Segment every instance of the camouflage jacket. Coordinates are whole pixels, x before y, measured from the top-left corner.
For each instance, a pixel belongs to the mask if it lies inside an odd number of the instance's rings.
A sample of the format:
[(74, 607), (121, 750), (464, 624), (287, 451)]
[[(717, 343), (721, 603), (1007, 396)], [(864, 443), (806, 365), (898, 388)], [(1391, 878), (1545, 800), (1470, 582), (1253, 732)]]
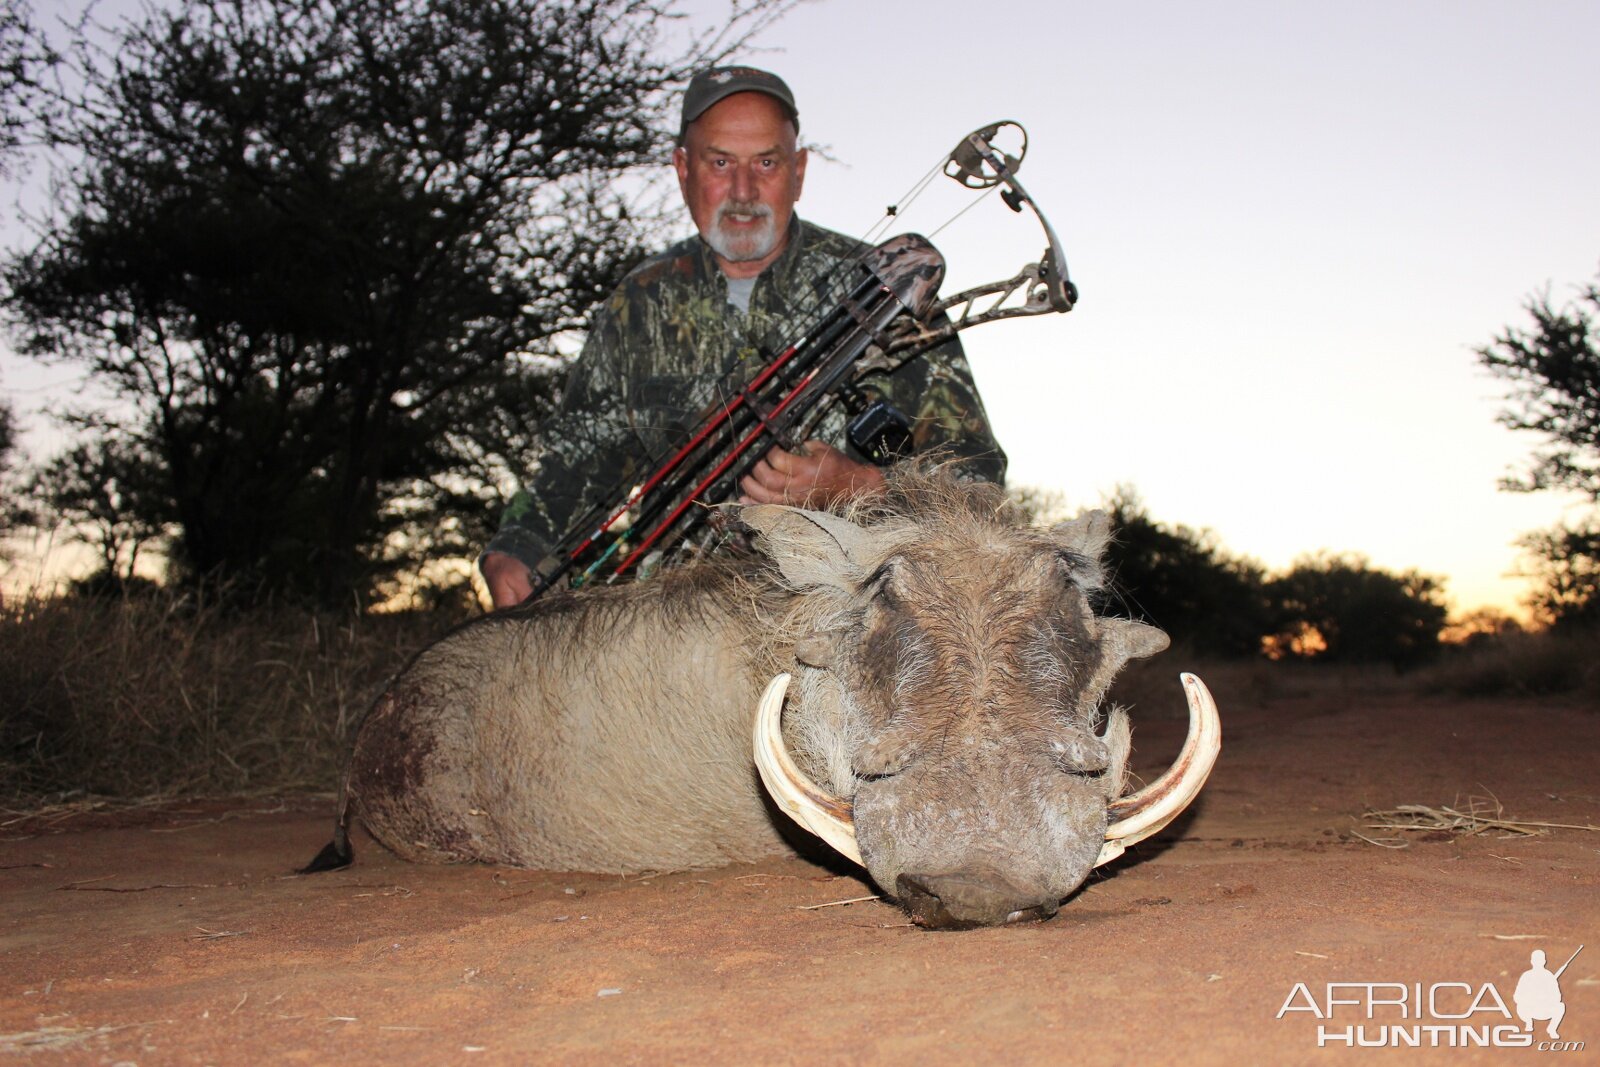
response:
[[(697, 235), (675, 244), (636, 267), (596, 312), (586, 343), (572, 367), (558, 416), (551, 421), (539, 467), (505, 508), (500, 529), (484, 550), (509, 554), (538, 569), (574, 522), (598, 502), (619, 499), (687, 439), (697, 416), (730, 380), (736, 387), (797, 336), (807, 317), (840, 301), (848, 275), (838, 265), (859, 252), (859, 242), (795, 218), (784, 253), (757, 279), (746, 313), (728, 304), (726, 279), (705, 242)], [(913, 418), (912, 444), (918, 453), (937, 448), (953, 457), (972, 477), (1003, 481), (1007, 459), (993, 436), (959, 341), (953, 339), (888, 372), (870, 375), (858, 384)], [(868, 460), (847, 443), (845, 411), (835, 403), (814, 434), (861, 463)]]

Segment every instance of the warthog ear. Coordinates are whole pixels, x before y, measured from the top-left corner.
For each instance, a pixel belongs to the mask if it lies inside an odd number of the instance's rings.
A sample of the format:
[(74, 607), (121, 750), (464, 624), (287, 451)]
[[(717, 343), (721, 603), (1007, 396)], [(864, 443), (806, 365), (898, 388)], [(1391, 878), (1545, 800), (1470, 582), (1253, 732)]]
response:
[(1101, 559), (1110, 540), (1110, 520), (1104, 511), (1092, 510), (1081, 513), (1075, 518), (1057, 524), (1050, 529), (1050, 534), (1060, 547), (1071, 578), (1081, 589), (1090, 590), (1101, 588), (1104, 580)]
[(1084, 696), (1089, 705), (1097, 704), (1129, 659), (1148, 657), (1166, 649), (1170, 642), (1167, 634), (1158, 628), (1136, 621), (1118, 618), (1097, 617), (1093, 620), (1098, 630), (1099, 658), (1093, 673), (1084, 686)]
[(756, 544), (776, 562), (785, 580), (795, 589), (803, 591), (819, 587), (851, 588), (865, 575), (868, 561), (872, 559), (875, 539), (871, 532), (836, 515), (779, 505), (750, 505), (741, 510), (741, 519), (761, 536)]
[(1148, 657), (1165, 650), (1171, 641), (1165, 632), (1151, 625), (1126, 619), (1102, 618), (1100, 622), (1101, 632), (1107, 651), (1115, 651), (1120, 661), (1118, 667), (1128, 659)]

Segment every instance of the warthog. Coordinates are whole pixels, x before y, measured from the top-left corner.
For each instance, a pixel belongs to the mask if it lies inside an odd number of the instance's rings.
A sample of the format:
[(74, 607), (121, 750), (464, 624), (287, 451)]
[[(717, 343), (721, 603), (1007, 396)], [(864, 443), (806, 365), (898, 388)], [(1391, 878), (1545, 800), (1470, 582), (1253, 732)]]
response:
[[(525, 867), (621, 873), (717, 866), (785, 850), (783, 811), (858, 863), (923, 926), (962, 927), (1050, 917), (1096, 865), (1169, 822), (1202, 785), (1220, 744), (1216, 712), (1199, 680), (1189, 676), (1191, 736), (1173, 769), (1138, 795), (1122, 796), (1131, 734), (1125, 712), (1101, 705), (1106, 689), (1127, 660), (1161, 651), (1168, 638), (1150, 625), (1094, 615), (1090, 597), (1101, 586), (1108, 521), (1096, 511), (1048, 530), (1028, 527), (998, 488), (901, 468), (887, 493), (840, 515), (765, 505), (741, 510), (760, 554), (688, 564), (642, 583), (555, 595), (466, 624), (422, 653), (390, 684), (358, 729), (343, 788), (334, 841), (311, 869), (350, 862), (347, 823), (352, 803), (370, 832), (402, 858), (426, 862), (479, 861)], [(769, 678), (754, 731), (752, 713)]]

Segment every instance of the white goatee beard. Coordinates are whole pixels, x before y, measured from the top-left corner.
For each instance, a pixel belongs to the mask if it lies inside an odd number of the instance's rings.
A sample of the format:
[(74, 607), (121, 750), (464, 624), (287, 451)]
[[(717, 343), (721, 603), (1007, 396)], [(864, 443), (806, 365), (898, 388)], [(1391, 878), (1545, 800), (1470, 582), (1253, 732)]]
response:
[[(730, 200), (718, 205), (708, 231), (702, 235), (717, 254), (729, 262), (751, 262), (763, 259), (776, 248), (779, 236), (775, 227), (770, 206), (759, 202), (745, 203)], [(755, 229), (737, 233), (730, 233), (722, 229), (727, 216), (734, 213), (760, 217), (761, 225)]]

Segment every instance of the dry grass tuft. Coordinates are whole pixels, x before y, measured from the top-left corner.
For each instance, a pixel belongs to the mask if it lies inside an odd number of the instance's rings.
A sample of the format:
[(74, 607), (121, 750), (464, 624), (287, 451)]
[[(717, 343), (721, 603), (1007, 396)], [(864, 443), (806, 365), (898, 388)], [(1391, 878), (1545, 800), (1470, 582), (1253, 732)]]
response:
[(241, 613), (195, 598), (159, 593), (122, 599), (25, 597), (0, 607), (0, 809), (69, 814), (156, 798), (333, 788), (343, 740), (390, 673), (456, 620), (435, 615), (335, 616), (275, 606)]
[[(1492, 797), (1471, 796), (1464, 807), (1409, 804), (1387, 809), (1366, 810), (1361, 817), (1365, 828), (1394, 833), (1417, 832), (1475, 836), (1497, 831), (1500, 839), (1542, 835), (1553, 829), (1570, 829), (1600, 831), (1600, 826), (1534, 821), (1507, 817), (1500, 802)], [(1409, 843), (1398, 837), (1374, 838), (1358, 833), (1358, 837), (1380, 847), (1405, 848)]]
[(1306, 678), (1319, 673), (1315, 668), (1300, 669), (1262, 659), (1233, 660), (1201, 657), (1182, 643), (1152, 657), (1129, 662), (1110, 688), (1106, 698), (1129, 709), (1136, 729), (1141, 719), (1186, 717), (1187, 709), (1178, 674), (1186, 672), (1198, 674), (1214, 694), (1233, 708), (1240, 705), (1265, 706), (1279, 699), (1306, 694)]
[(84, 1045), (130, 1027), (123, 1026), (75, 1027), (47, 1026), (36, 1030), (0, 1035), (0, 1053), (15, 1054), (30, 1054), (37, 1051), (56, 1052), (75, 1050)]

